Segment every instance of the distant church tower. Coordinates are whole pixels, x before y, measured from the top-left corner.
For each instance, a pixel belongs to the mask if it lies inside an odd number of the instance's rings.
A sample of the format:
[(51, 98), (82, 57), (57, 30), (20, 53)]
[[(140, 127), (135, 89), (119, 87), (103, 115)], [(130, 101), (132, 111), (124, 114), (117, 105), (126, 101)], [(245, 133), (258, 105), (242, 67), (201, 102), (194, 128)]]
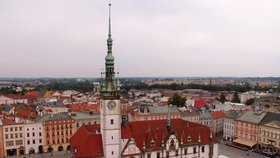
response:
[(113, 41), (111, 37), (111, 3), (109, 3), (109, 30), (107, 42), (108, 52), (107, 50), (107, 55), (105, 58), (105, 78), (101, 80), (101, 91), (100, 95), (101, 99), (101, 118), (100, 122), (101, 130), (103, 145), (103, 149), (104, 157), (109, 158), (117, 158), (121, 157), (121, 122), (120, 101), (120, 97), (119, 93), (120, 89), (119, 82), (115, 77), (114, 62), (114, 58), (112, 54), (112, 45)]

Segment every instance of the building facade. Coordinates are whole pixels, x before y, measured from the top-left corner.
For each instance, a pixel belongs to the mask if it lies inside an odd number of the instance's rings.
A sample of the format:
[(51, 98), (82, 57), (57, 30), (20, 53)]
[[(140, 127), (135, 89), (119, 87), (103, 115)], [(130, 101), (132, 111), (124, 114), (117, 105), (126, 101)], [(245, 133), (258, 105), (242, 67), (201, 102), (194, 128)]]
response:
[(233, 142), (243, 145), (244, 145), (250, 148), (257, 144), (258, 140), (259, 128), (259, 124), (266, 114), (267, 113), (259, 113), (252, 111), (247, 111), (237, 118), (235, 122), (235, 131), (234, 133), (236, 138)]
[(25, 152), (26, 154), (41, 153), (43, 153), (43, 127), (41, 123), (33, 123), (31, 124), (24, 124), (24, 134), (25, 140), (24, 138)]
[(16, 156), (23, 155), (25, 154), (24, 141), (24, 135), (23, 124), (17, 124), (16, 123), (12, 124), (4, 125), (3, 128), (4, 148), (5, 156)]
[(223, 128), (223, 139), (229, 141), (233, 141), (235, 137), (235, 133), (234, 135), (235, 129), (235, 120), (238, 116), (238, 112), (234, 111), (230, 111), (232, 112), (227, 113), (224, 119)]

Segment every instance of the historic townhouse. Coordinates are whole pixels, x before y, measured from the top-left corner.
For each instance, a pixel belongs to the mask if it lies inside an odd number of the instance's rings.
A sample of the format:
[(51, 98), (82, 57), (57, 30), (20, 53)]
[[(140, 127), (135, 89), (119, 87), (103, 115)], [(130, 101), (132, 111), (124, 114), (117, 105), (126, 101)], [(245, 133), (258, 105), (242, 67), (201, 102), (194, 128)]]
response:
[(74, 120), (70, 117), (69, 113), (60, 113), (56, 114), (48, 114), (44, 115), (41, 117), (36, 119), (36, 123), (42, 123), (43, 129), (43, 151), (45, 152), (58, 151), (63, 151), (70, 148), (69, 140), (74, 133), (74, 124), (75, 124)]
[(24, 124), (24, 134), (25, 140), (24, 138), (25, 152), (26, 154), (41, 153), (43, 153), (43, 128), (42, 123), (30, 123), (28, 124)]
[(234, 132), (235, 130), (235, 125), (234, 127), (235, 121), (235, 120), (238, 116), (240, 114), (236, 111), (231, 111), (227, 113), (224, 119), (223, 128), (223, 139), (227, 140), (228, 141), (233, 141), (233, 140), (235, 136)]
[(211, 132), (216, 133), (214, 134), (218, 137), (222, 136), (223, 132), (223, 123), (225, 115), (226, 114), (222, 111), (213, 111), (212, 113), (211, 111), (211, 115), (213, 120), (213, 131)]
[(258, 140), (259, 128), (259, 124), (266, 114), (265, 112), (261, 112), (247, 111), (237, 118), (235, 122), (235, 136), (237, 139), (236, 138), (233, 142), (244, 145), (251, 148), (255, 145), (257, 144)]
[(24, 135), (23, 124), (18, 124), (16, 123), (12, 120), (5, 120), (5, 122), (3, 125), (3, 135), (4, 141), (3, 139), (4, 145), (4, 155), (7, 156), (16, 156), (23, 155), (25, 154), (24, 141)]
[(259, 126), (259, 143), (261, 148), (269, 150), (278, 151), (279, 153), (280, 149), (280, 114), (278, 113), (276, 113), (268, 112), (261, 122)]

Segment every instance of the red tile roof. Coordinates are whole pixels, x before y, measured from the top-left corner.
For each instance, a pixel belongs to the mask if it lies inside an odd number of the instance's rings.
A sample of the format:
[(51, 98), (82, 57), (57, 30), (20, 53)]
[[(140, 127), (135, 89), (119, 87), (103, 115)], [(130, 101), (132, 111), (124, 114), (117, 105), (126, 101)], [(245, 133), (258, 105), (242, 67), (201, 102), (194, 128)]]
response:
[[(153, 121), (148, 121), (130, 122), (125, 125), (127, 126), (121, 126), (122, 130), (121, 131), (121, 135), (122, 139), (134, 138), (137, 147), (141, 150), (143, 149), (143, 141), (146, 145), (146, 149), (161, 149), (162, 140), (166, 143), (168, 139), (168, 132), (166, 126), (166, 120), (151, 120)], [(104, 156), (99, 152), (103, 152), (102, 139), (101, 141), (102, 136), (100, 134), (96, 134), (96, 130), (99, 130), (99, 125), (88, 125), (84, 126), (77, 131), (71, 139), (70, 141), (73, 153), (74, 153), (75, 148), (78, 150), (76, 154), (74, 154), (76, 158), (81, 158), (82, 156), (89, 155), (93, 157), (97, 155), (100, 156)], [(202, 125), (186, 121), (179, 119), (175, 119), (171, 121), (171, 130), (175, 132), (173, 133), (180, 142), (182, 138), (184, 144), (196, 144), (200, 135), (201, 144), (210, 144), (210, 131), (209, 127)], [(94, 135), (95, 141), (90, 142), (93, 144), (87, 144), (90, 139), (90, 135)], [(214, 143), (219, 143), (215, 136), (213, 136)], [(85, 144), (93, 146), (92, 147), (84, 148)], [(191, 136), (191, 141), (187, 140), (188, 136)], [(155, 144), (150, 144), (151, 140), (154, 140)]]
[(22, 118), (29, 119), (34, 119), (39, 115), (35, 114), (37, 113), (29, 109), (16, 109), (15, 111), (15, 115)]
[(31, 96), (38, 97), (40, 93), (39, 91), (29, 91), (31, 92), (27, 92), (25, 95)]
[(101, 134), (96, 134), (96, 131), (101, 127), (98, 125), (87, 125), (80, 127), (76, 133), (70, 138), (71, 149), (75, 157), (83, 158), (98, 157), (103, 157), (103, 153), (102, 138)]
[(215, 111), (211, 112), (211, 115), (213, 119), (224, 118), (225, 117), (225, 113), (222, 111)]
[(208, 99), (202, 98), (196, 98), (194, 103), (194, 107), (197, 108), (201, 108), (206, 106), (207, 104)]
[(3, 119), (2, 120), (3, 125), (10, 125), (15, 124), (15, 121), (10, 119), (5, 118)]

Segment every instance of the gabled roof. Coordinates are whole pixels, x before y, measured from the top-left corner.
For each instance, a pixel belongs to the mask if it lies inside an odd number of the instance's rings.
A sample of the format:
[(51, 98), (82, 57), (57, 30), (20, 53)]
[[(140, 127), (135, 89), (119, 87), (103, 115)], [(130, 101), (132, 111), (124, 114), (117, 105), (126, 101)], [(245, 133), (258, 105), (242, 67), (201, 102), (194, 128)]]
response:
[[(98, 125), (85, 125), (78, 129), (78, 131), (71, 137), (70, 141), (72, 153), (73, 153), (75, 157), (83, 158), (98, 157), (104, 157), (103, 152), (102, 139), (102, 135), (100, 134), (96, 134), (96, 131), (101, 127)], [(75, 134), (78, 133), (80, 134)]]
[(1, 120), (3, 125), (11, 125), (17, 123), (15, 121), (10, 119), (4, 118)]
[(202, 98), (196, 98), (194, 102), (194, 107), (197, 108), (201, 108), (206, 106), (207, 104), (208, 99)]
[(225, 113), (222, 111), (213, 111), (212, 110), (211, 115), (213, 119), (224, 118), (225, 117)]
[[(125, 126), (121, 126), (121, 135), (122, 139), (126, 139), (133, 138), (137, 147), (141, 150), (162, 150), (162, 140), (165, 145), (168, 139), (169, 139), (169, 135), (166, 126), (167, 123), (166, 120), (152, 120), (150, 121), (128, 122)], [(76, 158), (89, 157), (94, 157), (103, 156), (103, 152), (102, 137), (99, 133), (100, 129), (100, 125), (87, 125), (80, 128), (73, 136), (70, 141), (71, 147), (74, 154)], [(171, 122), (171, 131), (178, 141), (182, 140), (184, 145), (191, 145), (199, 143), (199, 136), (200, 138), (200, 144), (205, 145), (210, 143), (210, 131), (209, 127), (203, 125), (182, 120), (183, 119), (172, 119)], [(215, 136), (213, 136), (213, 143), (219, 143)], [(145, 141), (145, 148), (143, 148), (143, 144)], [(188, 137), (192, 138), (188, 142)], [(153, 139), (154, 143), (150, 143)], [(75, 154), (75, 150), (77, 151)]]
[(267, 113), (263, 119), (262, 119), (260, 123), (262, 124), (272, 121), (279, 121), (280, 123), (280, 114), (278, 113), (267, 112)]
[(29, 109), (16, 109), (15, 111), (15, 115), (22, 118), (29, 119), (34, 119), (38, 116), (35, 111), (33, 111)]

